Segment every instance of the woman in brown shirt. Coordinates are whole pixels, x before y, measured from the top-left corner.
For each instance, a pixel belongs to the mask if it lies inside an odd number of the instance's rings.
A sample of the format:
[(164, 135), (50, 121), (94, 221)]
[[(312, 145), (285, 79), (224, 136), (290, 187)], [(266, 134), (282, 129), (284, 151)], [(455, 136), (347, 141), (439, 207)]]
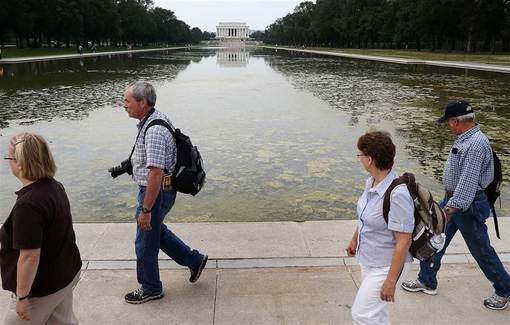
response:
[(13, 175), (21, 181), (23, 187), (16, 193), (18, 197), (10, 214), (0, 230), (0, 266), (3, 289), (13, 292), (13, 298), (3, 324), (44, 324), (48, 323), (69, 324), (78, 324), (77, 320), (72, 310), (72, 290), (78, 281), (81, 267), (81, 260), (73, 228), (69, 202), (63, 186), (53, 178), (56, 168), (51, 152), (46, 142), (41, 136), (28, 133), (23, 133), (11, 138), (8, 153), (4, 159), (8, 160)]

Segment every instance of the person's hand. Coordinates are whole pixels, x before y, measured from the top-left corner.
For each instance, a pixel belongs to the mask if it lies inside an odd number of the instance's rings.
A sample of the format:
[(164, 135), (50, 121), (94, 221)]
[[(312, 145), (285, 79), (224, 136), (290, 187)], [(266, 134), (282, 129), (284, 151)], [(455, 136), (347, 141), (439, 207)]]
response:
[(16, 307), (16, 312), (21, 320), (31, 320), (31, 316), (29, 310), (30, 303), (28, 298), (17, 302)]
[(140, 212), (138, 219), (138, 222), (141, 229), (144, 230), (148, 231), (152, 229), (151, 224), (151, 214), (150, 212), (146, 213)]
[(345, 249), (347, 253), (348, 256), (351, 257), (355, 256), (356, 254), (357, 243), (357, 239), (355, 239), (353, 238), (350, 242), (346, 249)]
[(383, 284), (380, 293), (380, 297), (383, 301), (390, 302), (394, 302), (395, 300), (394, 296), (395, 294), (395, 290), (396, 282), (388, 279), (386, 279)]

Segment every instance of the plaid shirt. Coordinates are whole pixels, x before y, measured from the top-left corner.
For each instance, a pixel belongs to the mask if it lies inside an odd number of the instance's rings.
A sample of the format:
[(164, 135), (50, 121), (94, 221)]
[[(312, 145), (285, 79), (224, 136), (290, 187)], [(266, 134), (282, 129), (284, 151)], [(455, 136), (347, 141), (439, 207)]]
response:
[(168, 129), (160, 125), (151, 126), (146, 133), (144, 138), (144, 132), (150, 122), (156, 119), (161, 119), (166, 121), (173, 127), (167, 116), (163, 113), (156, 110), (142, 126), (142, 121), (137, 124), (139, 135), (135, 145), (135, 149), (131, 160), (133, 167), (133, 172), (132, 179), (140, 186), (147, 186), (148, 167), (154, 167), (165, 170), (170, 173), (173, 171), (176, 161), (176, 146), (174, 138)]
[(482, 132), (479, 125), (477, 125), (461, 135), (457, 136), (446, 162), (443, 174), (443, 181), (446, 191), (450, 191), (454, 193), (446, 205), (464, 211), (470, 207), (477, 191), (483, 190), (492, 182), (494, 175), (493, 159), (491, 147), (487, 138)]

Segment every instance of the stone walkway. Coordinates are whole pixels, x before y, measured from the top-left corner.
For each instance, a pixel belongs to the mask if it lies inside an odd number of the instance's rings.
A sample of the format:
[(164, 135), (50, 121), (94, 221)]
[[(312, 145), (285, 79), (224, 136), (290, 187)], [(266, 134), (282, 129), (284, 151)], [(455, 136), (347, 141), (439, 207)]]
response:
[[(199, 282), (195, 284), (188, 283), (189, 271), (168, 260), (164, 254), (160, 254), (161, 275), (166, 294), (163, 299), (140, 305), (129, 305), (124, 302), (123, 295), (136, 287), (134, 244), (135, 224), (76, 224), (75, 229), (84, 264), (82, 277), (75, 290), (74, 308), (81, 324), (340, 324), (351, 324), (350, 309), (360, 282), (359, 267), (355, 259), (347, 257), (344, 250), (356, 225), (355, 221), (332, 221), (244, 223), (215, 223), (169, 224), (170, 228), (189, 244), (209, 254), (210, 260)], [(439, 275), (439, 294), (434, 297), (419, 293), (415, 294), (399, 291), (396, 304), (390, 304), (392, 324), (509, 324), (510, 308), (504, 311), (490, 311), (482, 306), (483, 299), (492, 293), (492, 288), (470, 256), (459, 234), (448, 249), (444, 265)], [(494, 239), (493, 245), (510, 270), (510, 218), (501, 218), (500, 224), (502, 240)], [(3, 290), (0, 294), (0, 314), (4, 314), (10, 295)], [(493, 239), (492, 219), (487, 223)], [(411, 277), (417, 274), (417, 265), (413, 266)]]
[(9, 64), (24, 63), (42, 61), (48, 61), (68, 59), (85, 58), (105, 56), (118, 55), (139, 53), (152, 52), (157, 52), (169, 50), (173, 50), (186, 49), (190, 47), (186, 47), (181, 46), (179, 47), (171, 47), (150, 49), (128, 50), (119, 51), (99, 52), (79, 54), (71, 54), (57, 55), (45, 56), (25, 57), (17, 58), (1, 59), (0, 64)]
[(306, 53), (323, 55), (357, 59), (376, 61), (399, 64), (412, 65), (419, 65), (421, 64), (426, 65), (475, 70), (503, 73), (510, 73), (510, 66), (490, 64), (486, 64), (471, 62), (449, 61), (410, 59), (392, 57), (368, 55), (353, 54), (340, 52), (315, 50), (311, 50), (296, 48), (269, 46), (263, 46), (261, 47), (272, 49)]

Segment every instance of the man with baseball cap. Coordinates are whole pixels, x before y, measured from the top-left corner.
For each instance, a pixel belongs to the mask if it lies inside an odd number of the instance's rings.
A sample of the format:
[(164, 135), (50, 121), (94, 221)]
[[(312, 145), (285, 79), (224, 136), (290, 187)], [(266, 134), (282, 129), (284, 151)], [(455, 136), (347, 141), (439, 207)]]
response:
[(484, 190), (492, 181), (494, 176), (494, 167), (492, 150), (487, 138), (482, 132), (479, 125), (474, 121), (474, 111), (468, 102), (461, 100), (449, 102), (442, 117), (438, 119), (438, 123), (445, 123), (456, 138), (445, 165), (443, 173), (443, 182), (446, 194), (441, 206), (445, 209), (448, 222), (445, 229), (446, 241), (444, 249), (436, 255), (432, 267), (426, 263), (421, 262), (417, 280), (407, 280), (402, 283), (403, 289), (413, 292), (423, 292), (430, 295), (437, 295), (437, 274), (441, 265), (441, 260), (447, 247), (456, 233), (460, 231), (470, 252), (489, 281), (493, 283), (495, 291), (490, 297), (484, 300), (484, 307), (496, 310), (501, 310), (506, 308), (510, 299), (510, 276), (504, 267), (495, 251), (491, 245), (485, 221), (490, 213), (489, 203)]

